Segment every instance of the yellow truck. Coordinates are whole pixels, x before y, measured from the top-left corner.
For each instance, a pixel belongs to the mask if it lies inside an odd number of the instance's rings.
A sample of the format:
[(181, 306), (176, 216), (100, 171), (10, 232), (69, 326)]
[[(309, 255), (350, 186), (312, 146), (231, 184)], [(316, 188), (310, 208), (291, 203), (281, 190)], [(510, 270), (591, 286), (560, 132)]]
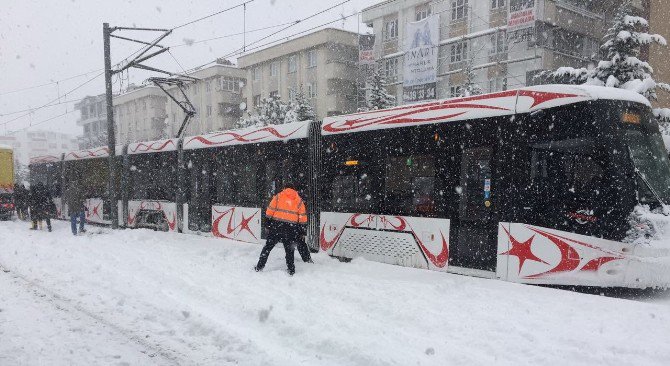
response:
[(13, 197), (14, 179), (14, 170), (13, 151), (11, 147), (0, 145), (0, 220), (11, 219), (14, 209)]

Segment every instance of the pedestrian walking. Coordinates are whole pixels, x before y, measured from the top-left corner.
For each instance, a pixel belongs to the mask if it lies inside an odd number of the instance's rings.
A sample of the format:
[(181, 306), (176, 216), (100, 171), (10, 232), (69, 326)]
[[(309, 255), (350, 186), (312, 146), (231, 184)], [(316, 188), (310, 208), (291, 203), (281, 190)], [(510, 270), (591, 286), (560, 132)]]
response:
[(268, 233), (266, 243), (262, 250), (257, 264), (254, 270), (261, 271), (264, 267), (271, 251), (277, 243), (281, 242), (284, 247), (288, 274), (292, 276), (295, 272), (294, 257), (294, 244), (298, 246), (300, 254), (304, 262), (311, 262), (309, 251), (302, 238), (307, 222), (306, 206), (303, 200), (295, 189), (294, 184), (286, 183), (282, 191), (274, 196), (271, 201), (266, 210), (266, 216), (268, 219)]
[(40, 230), (42, 227), (42, 222), (46, 221), (48, 231), (51, 232), (52, 228), (50, 218), (51, 212), (55, 207), (50, 193), (47, 187), (39, 181), (35, 186), (31, 187), (29, 198), (30, 214), (32, 222), (32, 230), (38, 230), (38, 223)]
[(78, 179), (71, 179), (66, 192), (66, 202), (68, 206), (68, 211), (70, 218), (72, 235), (77, 235), (77, 220), (79, 220), (79, 233), (85, 233), (85, 193), (81, 184)]
[(23, 184), (16, 184), (14, 190), (14, 200), (17, 216), (21, 220), (26, 220), (28, 216), (27, 214), (28, 210), (28, 193), (29, 193)]

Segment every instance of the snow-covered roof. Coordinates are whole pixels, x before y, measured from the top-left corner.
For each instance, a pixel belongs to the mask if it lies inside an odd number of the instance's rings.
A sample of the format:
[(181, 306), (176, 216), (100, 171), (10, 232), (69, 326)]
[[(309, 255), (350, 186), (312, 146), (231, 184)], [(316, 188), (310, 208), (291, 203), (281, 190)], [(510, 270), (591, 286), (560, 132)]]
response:
[(627, 90), (595, 86), (549, 85), (543, 85), (480, 95), (436, 101), (427, 103), (401, 106), (393, 108), (325, 118), (322, 125), (322, 131), (324, 135), (413, 126), (425, 124), (450, 122), (517, 114), (524, 113), (592, 100), (618, 100), (638, 103), (650, 106), (649, 101), (640, 94)]
[(7, 149), (12, 150), (13, 148), (11, 146), (3, 144), (0, 144), (0, 149)]
[(128, 145), (128, 154), (131, 155), (147, 153), (161, 152), (176, 151), (178, 144), (178, 139), (164, 139), (160, 140), (143, 142), (132, 143)]
[(308, 135), (309, 121), (298, 122), (276, 125), (272, 125), (257, 127), (252, 127), (241, 129), (222, 131), (204, 135), (186, 137), (183, 146), (184, 150), (198, 149), (216, 147), (268, 142), (279, 141), (285, 141), (293, 139), (306, 138)]
[(35, 156), (30, 158), (29, 161), (29, 165), (35, 164), (52, 163), (57, 162), (61, 160), (61, 156), (49, 155), (41, 155), (39, 156)]

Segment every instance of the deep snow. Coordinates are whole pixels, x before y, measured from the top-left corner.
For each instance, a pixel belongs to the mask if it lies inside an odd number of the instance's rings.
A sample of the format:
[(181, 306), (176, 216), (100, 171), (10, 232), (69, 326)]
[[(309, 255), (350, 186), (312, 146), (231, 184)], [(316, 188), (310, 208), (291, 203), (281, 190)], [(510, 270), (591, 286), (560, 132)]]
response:
[(144, 365), (148, 364), (217, 365), (434, 365), (463, 364), (478, 365), (569, 364), (666, 365), (670, 357), (670, 295), (664, 294), (649, 303), (393, 266), (360, 260), (343, 264), (322, 254), (314, 255), (315, 264), (297, 263), (297, 274), (291, 278), (284, 273), (283, 248), (275, 248), (264, 273), (252, 272), (261, 246), (196, 236), (135, 230), (113, 231), (90, 227), (95, 234), (73, 237), (66, 223), (56, 221), (53, 233), (29, 231), (27, 222), (0, 222), (0, 265), (11, 272), (0, 272), (0, 365)]

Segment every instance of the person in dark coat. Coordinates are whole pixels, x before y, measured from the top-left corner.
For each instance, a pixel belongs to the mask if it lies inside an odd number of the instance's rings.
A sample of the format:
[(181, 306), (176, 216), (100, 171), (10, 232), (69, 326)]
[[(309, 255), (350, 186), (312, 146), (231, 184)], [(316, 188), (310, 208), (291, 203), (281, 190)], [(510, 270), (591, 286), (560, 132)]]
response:
[(47, 228), (50, 233), (52, 230), (50, 216), (51, 211), (54, 207), (51, 195), (49, 191), (44, 185), (44, 184), (40, 182), (31, 188), (29, 198), (30, 214), (32, 221), (32, 230), (37, 230), (38, 222), (41, 229), (43, 219), (47, 224)]
[(28, 215), (27, 214), (27, 206), (28, 192), (26, 188), (25, 188), (23, 184), (16, 184), (14, 190), (14, 201), (18, 218), (21, 220), (26, 220)]
[(70, 218), (72, 235), (77, 235), (77, 219), (79, 219), (79, 233), (84, 233), (86, 232), (84, 228), (85, 224), (85, 193), (81, 184), (78, 179), (74, 179), (69, 182), (69, 185), (66, 194), (66, 202), (68, 206), (68, 211)]
[(262, 250), (257, 265), (253, 268), (257, 271), (261, 271), (264, 267), (271, 251), (277, 243), (281, 242), (284, 245), (287, 268), (289, 275), (295, 274), (294, 255), (294, 243), (298, 246), (300, 254), (304, 262), (311, 262), (309, 251), (303, 241), (302, 237), (305, 231), (304, 227), (307, 223), (307, 216), (305, 203), (300, 196), (291, 183), (287, 183), (282, 191), (273, 197), (265, 212), (268, 219), (268, 234), (266, 243)]

